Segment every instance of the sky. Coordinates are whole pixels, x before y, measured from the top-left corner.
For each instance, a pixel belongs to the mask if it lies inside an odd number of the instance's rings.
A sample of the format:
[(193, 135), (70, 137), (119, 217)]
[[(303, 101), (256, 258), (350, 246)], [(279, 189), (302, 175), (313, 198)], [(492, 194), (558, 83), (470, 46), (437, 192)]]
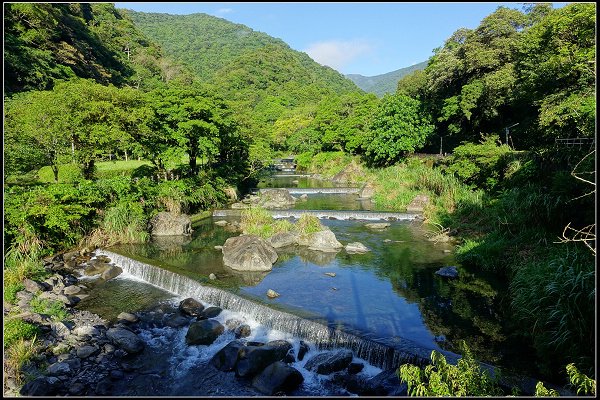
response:
[[(114, 6), (137, 11), (176, 14), (203, 13), (222, 18), (235, 23), (243, 24), (252, 29), (283, 40), (293, 49), (306, 53), (318, 63), (329, 66), (344, 74), (360, 74), (366, 76), (376, 76), (425, 61), (433, 54), (433, 48), (443, 46), (445, 40), (460, 28), (476, 28), (483, 18), (495, 11), (500, 5), (521, 10), (524, 3), (466, 2), (459, 3), (339, 2), (332, 3), (322, 2), (236, 2), (175, 2), (171, 3), (149, 2), (117, 2)], [(567, 3), (554, 3), (555, 9)]]

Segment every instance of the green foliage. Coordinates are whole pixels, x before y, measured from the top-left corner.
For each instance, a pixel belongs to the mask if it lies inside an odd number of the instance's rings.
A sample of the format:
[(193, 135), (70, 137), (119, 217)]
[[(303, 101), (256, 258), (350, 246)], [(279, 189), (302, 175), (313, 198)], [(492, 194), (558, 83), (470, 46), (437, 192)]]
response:
[(377, 166), (385, 166), (393, 164), (399, 161), (407, 155), (423, 147), (427, 138), (433, 131), (433, 127), (429, 122), (427, 116), (422, 112), (420, 102), (403, 95), (387, 95), (382, 99), (373, 117), (370, 127), (370, 133), (365, 142), (366, 153), (365, 158), (369, 164)]
[(476, 187), (485, 189), (489, 191), (495, 189), (499, 182), (503, 177), (503, 167), (504, 157), (511, 151), (509, 147), (505, 145), (499, 145), (498, 136), (485, 136), (481, 144), (465, 143), (455, 148), (453, 154), (447, 162), (446, 172), (454, 174), (467, 184)]
[(49, 315), (53, 320), (60, 321), (64, 321), (69, 317), (69, 313), (65, 306), (62, 302), (58, 301), (53, 301), (45, 299), (38, 297), (34, 297), (30, 302), (30, 306), (32, 310), (37, 313)]
[(434, 350), (431, 354), (431, 365), (426, 366), (424, 370), (410, 364), (401, 365), (397, 373), (402, 381), (408, 383), (408, 392), (410, 396), (497, 396), (502, 394), (496, 380), (491, 378), (488, 372), (481, 369), (480, 365), (473, 357), (465, 342), (462, 342), (461, 348), (462, 352), (462, 357), (456, 365), (449, 364), (443, 355)]
[(596, 392), (596, 381), (590, 378), (584, 374), (578, 371), (574, 363), (569, 363), (566, 367), (567, 372), (569, 376), (569, 381), (575, 388), (577, 392), (577, 395), (591, 395), (595, 396)]
[(575, 244), (561, 244), (540, 250), (514, 266), (514, 275), (510, 287), (512, 299), (512, 307), (517, 318), (525, 326), (531, 327), (530, 335), (540, 353), (556, 362), (576, 360), (587, 368), (593, 365), (595, 343), (593, 337), (594, 323), (595, 270), (593, 257), (588, 250)]
[(295, 225), (295, 230), (301, 235), (308, 235), (324, 230), (322, 225), (317, 217), (309, 214), (301, 214), (301, 215)]
[(242, 210), (240, 224), (242, 230), (245, 234), (256, 235), (264, 239), (266, 239), (277, 233), (288, 232), (292, 230), (293, 224), (287, 220), (274, 220), (267, 210), (260, 207), (250, 207), (252, 208)]
[(3, 279), (3, 287), (4, 291), (3, 296), (4, 300), (13, 303), (16, 301), (16, 293), (24, 288), (23, 281), (25, 278), (36, 279), (43, 279), (50, 274), (44, 268), (39, 258), (40, 248), (34, 245), (33, 248), (26, 249), (12, 246), (6, 250), (4, 256)]
[(26, 322), (19, 318), (13, 317), (9, 317), (4, 321), (3, 328), (4, 349), (12, 347), (14, 343), (20, 340), (27, 340), (33, 338), (40, 333), (40, 332), (37, 326)]
[(536, 385), (535, 392), (535, 397), (558, 397), (560, 396), (558, 392), (554, 389), (549, 389), (544, 386), (542, 382), (538, 382)]

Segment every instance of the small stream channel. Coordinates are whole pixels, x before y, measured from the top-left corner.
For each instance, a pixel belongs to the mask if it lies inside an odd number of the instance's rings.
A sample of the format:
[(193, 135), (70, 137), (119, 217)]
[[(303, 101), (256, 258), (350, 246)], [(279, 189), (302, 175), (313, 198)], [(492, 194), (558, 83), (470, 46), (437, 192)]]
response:
[[(364, 254), (349, 254), (344, 249), (334, 254), (299, 248), (278, 251), (279, 257), (271, 271), (263, 273), (239, 273), (223, 265), (221, 251), (214, 248), (236, 234), (214, 223), (219, 220), (234, 220), (238, 217), (212, 217), (196, 223), (192, 237), (158, 238), (146, 244), (114, 246), (103, 252), (126, 271), (122, 276), (97, 286), (91, 296), (77, 305), (113, 321), (121, 311), (134, 312), (150, 309), (161, 303), (174, 305), (187, 296), (226, 309), (219, 318), (225, 320), (234, 316), (252, 325), (253, 339), (285, 338), (297, 346), (301, 338), (311, 344), (314, 353), (328, 347), (348, 347), (368, 366), (363, 373), (371, 376), (384, 369), (395, 368), (418, 357), (428, 358), (431, 350), (441, 351), (452, 358), (461, 340), (465, 340), (478, 360), (518, 373), (533, 374), (525, 357), (530, 351), (505, 333), (505, 322), (501, 311), (506, 289), (492, 277), (459, 265), (454, 258), (452, 244), (428, 241), (426, 231), (418, 220), (391, 221), (387, 229), (372, 229), (365, 226), (368, 221), (322, 219), (322, 223), (330, 228), (342, 244), (361, 241), (370, 251)], [(163, 356), (156, 358), (170, 365), (180, 385), (183, 378), (182, 366), (206, 361), (233, 338), (221, 338), (211, 346), (186, 346), (184, 342), (185, 328), (166, 332), (146, 332), (147, 341), (164, 346)], [(321, 194), (308, 194), (308, 199), (295, 205), (298, 210), (390, 211), (375, 209), (371, 201), (357, 201), (357, 194)], [(286, 175), (261, 182), (261, 187), (334, 187), (331, 183)], [(303, 369), (301, 363), (296, 366), (306, 379), (298, 393), (309, 395), (325, 395), (340, 394), (327, 389), (326, 380)], [(457, 265), (460, 275), (458, 279), (448, 279), (435, 274), (438, 269), (450, 265)], [(282, 295), (271, 300), (265, 296), (269, 288)], [(217, 281), (208, 280), (211, 273), (217, 276)]]

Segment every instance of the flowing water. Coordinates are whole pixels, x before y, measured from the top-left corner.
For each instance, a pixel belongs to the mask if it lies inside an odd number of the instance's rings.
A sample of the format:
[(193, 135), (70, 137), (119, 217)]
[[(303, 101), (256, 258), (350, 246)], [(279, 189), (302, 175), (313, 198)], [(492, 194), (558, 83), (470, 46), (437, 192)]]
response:
[[(434, 273), (443, 266), (456, 265), (451, 244), (427, 241), (428, 234), (419, 221), (410, 219), (391, 221), (387, 229), (372, 229), (365, 226), (368, 221), (323, 219), (322, 223), (331, 229), (341, 243), (362, 242), (370, 251), (364, 254), (351, 254), (343, 250), (332, 253), (313, 251), (300, 247), (280, 250), (272, 271), (261, 273), (240, 273), (223, 265), (221, 251), (214, 248), (237, 234), (214, 223), (219, 220), (236, 220), (235, 216), (208, 218), (197, 224), (191, 237), (156, 238), (148, 244), (115, 246), (103, 252), (126, 271), (123, 277), (104, 283), (106, 294), (82, 300), (82, 306), (113, 320), (120, 311), (135, 311), (158, 301), (174, 302), (189, 296), (220, 307), (251, 322), (257, 332), (277, 332), (296, 343), (299, 338), (311, 342), (316, 349), (343, 347), (352, 349), (355, 355), (372, 366), (371, 372), (396, 367), (405, 362), (422, 362), (434, 348), (452, 358), (461, 340), (466, 340), (476, 357), (483, 362), (528, 371), (524, 348), (506, 335), (501, 308), (506, 288), (488, 276), (458, 265), (459, 279), (446, 279)], [(296, 204), (310, 204), (312, 209), (367, 211), (355, 194), (310, 194), (307, 202)], [(308, 178), (288, 176), (270, 179), (264, 187), (329, 187), (321, 181), (317, 184)], [(272, 300), (265, 295), (270, 288), (281, 294)], [(209, 354), (213, 354), (227, 342), (223, 342)], [(214, 282), (208, 278), (211, 273), (218, 277)], [(126, 300), (127, 295), (131, 297), (133, 305)], [(127, 303), (128, 310), (121, 309)]]

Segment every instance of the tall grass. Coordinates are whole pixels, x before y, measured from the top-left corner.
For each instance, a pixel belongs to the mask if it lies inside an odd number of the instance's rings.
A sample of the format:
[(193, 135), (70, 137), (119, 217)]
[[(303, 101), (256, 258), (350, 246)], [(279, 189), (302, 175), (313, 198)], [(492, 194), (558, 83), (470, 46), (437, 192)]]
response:
[(150, 236), (147, 230), (146, 223), (146, 218), (142, 207), (140, 203), (129, 203), (121, 202), (106, 210), (100, 227), (94, 230), (88, 237), (84, 239), (83, 244), (90, 246), (108, 246), (119, 243), (142, 243), (147, 241)]
[(34, 358), (39, 351), (39, 346), (35, 336), (30, 340), (28, 340), (21, 338), (13, 342), (6, 350), (4, 357), (3, 370), (4, 368), (4, 376), (14, 376), (17, 385), (24, 384), (25, 377), (23, 373), (23, 367)]
[(513, 309), (517, 318), (531, 328), (529, 334), (533, 337), (535, 345), (541, 353), (553, 359), (568, 362), (574, 362), (589, 369), (593, 366), (595, 342), (594, 337), (595, 293), (595, 267), (594, 258), (588, 250), (582, 246), (571, 244), (556, 244), (543, 249), (515, 266), (514, 274), (510, 287)]
[(3, 282), (4, 290), (3, 299), (13, 304), (16, 300), (16, 293), (24, 288), (22, 281), (27, 278), (34, 279), (42, 279), (50, 275), (43, 266), (39, 254), (41, 250), (37, 245), (32, 245), (29, 252), (24, 252), (20, 250), (18, 246), (11, 246), (6, 252), (4, 256), (4, 266), (3, 271), (4, 275)]
[(242, 210), (240, 223), (243, 233), (252, 235), (256, 235), (264, 239), (268, 238), (277, 233), (288, 232), (293, 229), (293, 224), (287, 220), (276, 220), (270, 215), (268, 211), (261, 207), (252, 207), (248, 209)]

